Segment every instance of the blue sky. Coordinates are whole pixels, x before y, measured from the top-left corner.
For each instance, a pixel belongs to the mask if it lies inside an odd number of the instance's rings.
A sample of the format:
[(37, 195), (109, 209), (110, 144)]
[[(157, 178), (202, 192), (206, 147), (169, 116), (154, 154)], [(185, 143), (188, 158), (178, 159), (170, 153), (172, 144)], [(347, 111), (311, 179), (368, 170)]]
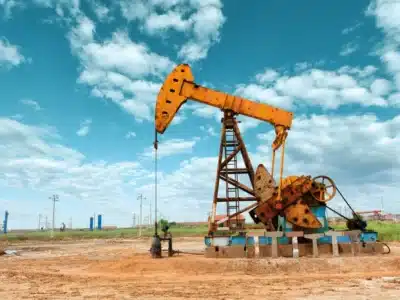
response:
[[(399, 187), (400, 109), (400, 4), (395, 1), (256, 1), (250, 6), (239, 1), (197, 0), (102, 1), (98, 0), (34, 0), (28, 1), (0, 0), (0, 78), (1, 86), (0, 145), (2, 156), (0, 160), (0, 211), (10, 210), (10, 228), (37, 227), (38, 213), (51, 217), (50, 195), (58, 193), (61, 201), (57, 204), (56, 225), (72, 217), (73, 226), (87, 226), (89, 217), (95, 213), (103, 213), (105, 225), (131, 226), (133, 212), (139, 212), (137, 197), (141, 192), (146, 198), (143, 209), (148, 214), (150, 201), (154, 199), (154, 181), (152, 153), (154, 108), (157, 93), (165, 76), (179, 63), (190, 63), (196, 83), (287, 109), (294, 113), (293, 127), (289, 133), (285, 164), (285, 174), (327, 175), (333, 178), (347, 198), (360, 210), (381, 208), (381, 198), (387, 212), (400, 212)], [(159, 182), (160, 212), (173, 221), (204, 220), (211, 207), (220, 126), (218, 110), (188, 101), (160, 140)], [(241, 129), (254, 166), (259, 163), (270, 164), (270, 145), (273, 137), (271, 125), (242, 117)], [(331, 204), (338, 208), (344, 205), (338, 196)]]

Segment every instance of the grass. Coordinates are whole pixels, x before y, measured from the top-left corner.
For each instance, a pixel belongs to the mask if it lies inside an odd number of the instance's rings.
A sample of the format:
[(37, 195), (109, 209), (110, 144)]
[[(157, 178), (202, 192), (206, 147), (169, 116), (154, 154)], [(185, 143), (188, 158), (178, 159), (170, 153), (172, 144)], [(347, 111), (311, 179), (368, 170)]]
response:
[[(369, 220), (367, 229), (372, 230), (378, 232), (378, 239), (381, 241), (400, 241), (400, 223), (396, 223), (380, 221), (370, 221)], [(346, 227), (345, 223), (344, 223), (332, 226), (334, 228), (338, 230), (342, 230), (347, 228)]]
[[(68, 240), (91, 239), (124, 238), (138, 238), (138, 230), (130, 228), (110, 230), (96, 230), (92, 231), (86, 230), (70, 230), (63, 232), (55, 231), (53, 240)], [(400, 223), (393, 223), (378, 221), (369, 221), (367, 229), (378, 232), (378, 238), (382, 241), (400, 241)], [(0, 236), (0, 241), (21, 241), (32, 240), (41, 241), (52, 240), (49, 231), (31, 231), (33, 232), (17, 233), (10, 232), (6, 235), (2, 234)], [(197, 226), (183, 226), (175, 225), (170, 228), (173, 237), (184, 237), (205, 236), (207, 233), (207, 225)], [(142, 228), (142, 237), (150, 237), (154, 233), (153, 228)], [(345, 223), (342, 224), (332, 225), (332, 227), (338, 230), (345, 229)], [(254, 229), (260, 226), (248, 226)]]
[[(120, 228), (122, 229), (106, 230), (97, 230), (91, 231), (87, 229), (83, 230), (68, 230), (64, 232), (56, 231), (54, 233), (54, 238), (51, 238), (50, 231), (34, 231), (22, 233), (16, 233), (10, 232), (5, 235), (0, 235), (0, 241), (6, 241), (4, 240), (13, 241), (40, 240), (44, 241), (49, 240), (68, 240), (91, 239), (123, 238), (137, 238), (139, 235), (139, 230), (131, 228)], [(207, 234), (207, 226), (198, 226), (194, 227), (184, 226), (172, 226), (170, 231), (174, 237), (203, 236)], [(154, 233), (154, 228), (143, 228), (141, 234), (142, 237), (151, 237)]]

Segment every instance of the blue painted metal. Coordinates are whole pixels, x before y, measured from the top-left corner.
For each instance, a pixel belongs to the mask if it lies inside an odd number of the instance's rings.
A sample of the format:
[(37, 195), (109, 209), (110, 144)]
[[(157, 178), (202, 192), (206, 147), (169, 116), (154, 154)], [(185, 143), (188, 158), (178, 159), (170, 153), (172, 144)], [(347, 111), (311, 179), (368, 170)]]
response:
[(365, 242), (376, 242), (378, 239), (378, 233), (376, 232), (371, 231), (369, 232), (365, 232), (361, 233), (361, 240)]
[(99, 230), (103, 229), (102, 228), (102, 215), (98, 215), (97, 228)]
[(258, 237), (259, 241), (259, 245), (268, 245), (272, 244), (272, 238), (270, 237), (260, 236)]
[(247, 237), (247, 245), (252, 246), (256, 245), (255, 244), (255, 240), (254, 237)]
[(210, 246), (214, 245), (215, 246), (236, 246), (240, 245), (241, 246), (245, 246), (247, 240), (247, 246), (251, 246), (255, 244), (254, 237), (233, 236), (227, 237), (209, 237), (205, 236), (204, 241), (205, 245), (209, 247)]
[(89, 227), (90, 231), (93, 231), (94, 227), (94, 218), (92, 217), (90, 217), (90, 229)]
[[(328, 231), (328, 221), (326, 215), (326, 207), (324, 206), (317, 206), (313, 207), (310, 207), (311, 211), (318, 219), (321, 223), (322, 227), (318, 229), (306, 229), (302, 230), (307, 234), (308, 233), (323, 233), (327, 231)], [(278, 216), (278, 230), (280, 230), (284, 232), (291, 232), (292, 230), (292, 225), (289, 221), (288, 223), (285, 217)], [(285, 242), (287, 241), (283, 240), (281, 240)]]
[(242, 246), (246, 245), (246, 237), (242, 236), (234, 236), (230, 237), (230, 245), (244, 245)]
[(6, 209), (3, 223), (3, 233), (6, 234), (7, 234), (8, 218), (9, 214), (7, 210)]

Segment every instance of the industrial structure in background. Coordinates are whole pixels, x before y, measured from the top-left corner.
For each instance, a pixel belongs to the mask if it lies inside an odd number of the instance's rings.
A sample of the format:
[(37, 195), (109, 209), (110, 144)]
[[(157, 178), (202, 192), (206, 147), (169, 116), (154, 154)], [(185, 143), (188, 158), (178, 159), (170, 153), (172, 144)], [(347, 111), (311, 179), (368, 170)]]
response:
[[(213, 90), (196, 84), (189, 65), (182, 64), (175, 67), (165, 80), (158, 94), (155, 112), (155, 173), (157, 177), (157, 155), (158, 143), (157, 134), (163, 134), (180, 108), (188, 99), (220, 109), (223, 113), (217, 171), (208, 236), (204, 237), (207, 248), (206, 254), (212, 257), (228, 255), (245, 256), (253, 256), (256, 247), (260, 256), (288, 256), (288, 252), (295, 257), (308, 254), (318, 255), (319, 246), (328, 245), (332, 255), (339, 255), (339, 251), (355, 253), (366, 252), (383, 252), (383, 244), (377, 242), (377, 233), (366, 230), (367, 223), (355, 212), (332, 179), (326, 176), (313, 176), (305, 175), (283, 177), (286, 139), (292, 124), (293, 113), (272, 106)], [(236, 115), (242, 115), (270, 123), (275, 128), (275, 138), (272, 144), (272, 154), (271, 173), (262, 163), (254, 170), (236, 120)], [(262, 236), (253, 236), (240, 226), (237, 226), (241, 214), (248, 211), (255, 222), (263, 224), (265, 230)], [(347, 221), (348, 231), (333, 231), (327, 223), (326, 209), (331, 210)], [(329, 207), (327, 203), (335, 197), (337, 192), (351, 211), (353, 217), (349, 218)], [(161, 245), (157, 230), (157, 223), (155, 223), (155, 237), (151, 250), (154, 258), (161, 256)], [(218, 203), (226, 204), (226, 218), (217, 220), (216, 215)], [(281, 148), (279, 172), (274, 178), (276, 152)], [(250, 187), (239, 181), (239, 175), (245, 175), (249, 178)], [(220, 180), (224, 181), (224, 196), (220, 196)], [(245, 166), (239, 167), (239, 153), (242, 157)], [(241, 203), (254, 202), (242, 208)], [(157, 180), (155, 181), (155, 191), (157, 196)], [(219, 224), (227, 224), (221, 228)], [(275, 177), (280, 178), (276, 182)]]

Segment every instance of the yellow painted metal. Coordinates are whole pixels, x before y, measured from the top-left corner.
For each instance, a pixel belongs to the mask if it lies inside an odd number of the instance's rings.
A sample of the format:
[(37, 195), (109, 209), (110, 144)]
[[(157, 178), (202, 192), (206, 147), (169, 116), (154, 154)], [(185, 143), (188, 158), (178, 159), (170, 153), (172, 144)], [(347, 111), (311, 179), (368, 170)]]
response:
[(319, 221), (314, 215), (311, 211), (308, 205), (304, 203), (300, 200), (300, 201), (292, 205), (285, 209), (285, 214), (286, 220), (295, 225), (305, 228), (310, 228), (314, 229), (322, 227), (322, 225)]
[(181, 105), (188, 99), (203, 103), (218, 108), (225, 110), (231, 110), (236, 113), (264, 121), (268, 122), (275, 127), (278, 139), (275, 143), (275, 149), (284, 140), (286, 131), (292, 126), (293, 113), (275, 107), (270, 105), (261, 103), (240, 97), (228, 94), (198, 85), (194, 82), (194, 78), (190, 66), (186, 64), (180, 64), (167, 76), (159, 92), (156, 105), (155, 123), (157, 132), (163, 133), (171, 122)]
[(254, 179), (254, 188), (255, 196), (257, 197), (259, 201), (264, 202), (271, 198), (273, 195), (275, 191), (276, 183), (274, 179), (270, 173), (269, 175), (269, 173), (263, 164), (261, 164), (257, 167)]
[[(276, 215), (277, 211), (283, 209), (283, 214), (290, 223), (305, 228), (320, 228), (322, 225), (312, 212), (305, 197), (310, 194), (321, 202), (325, 202), (331, 199), (332, 193), (325, 198), (326, 187), (334, 186), (333, 180), (326, 176), (318, 176), (312, 179), (310, 176), (289, 176), (282, 179), (281, 184), (282, 193), (279, 197), (278, 188), (273, 186), (273, 179), (266, 169), (264, 165), (260, 164), (257, 169), (255, 179), (256, 197), (260, 199), (260, 204), (256, 209), (257, 217), (265, 224), (271, 218)], [(328, 180), (328, 185), (318, 182)]]

